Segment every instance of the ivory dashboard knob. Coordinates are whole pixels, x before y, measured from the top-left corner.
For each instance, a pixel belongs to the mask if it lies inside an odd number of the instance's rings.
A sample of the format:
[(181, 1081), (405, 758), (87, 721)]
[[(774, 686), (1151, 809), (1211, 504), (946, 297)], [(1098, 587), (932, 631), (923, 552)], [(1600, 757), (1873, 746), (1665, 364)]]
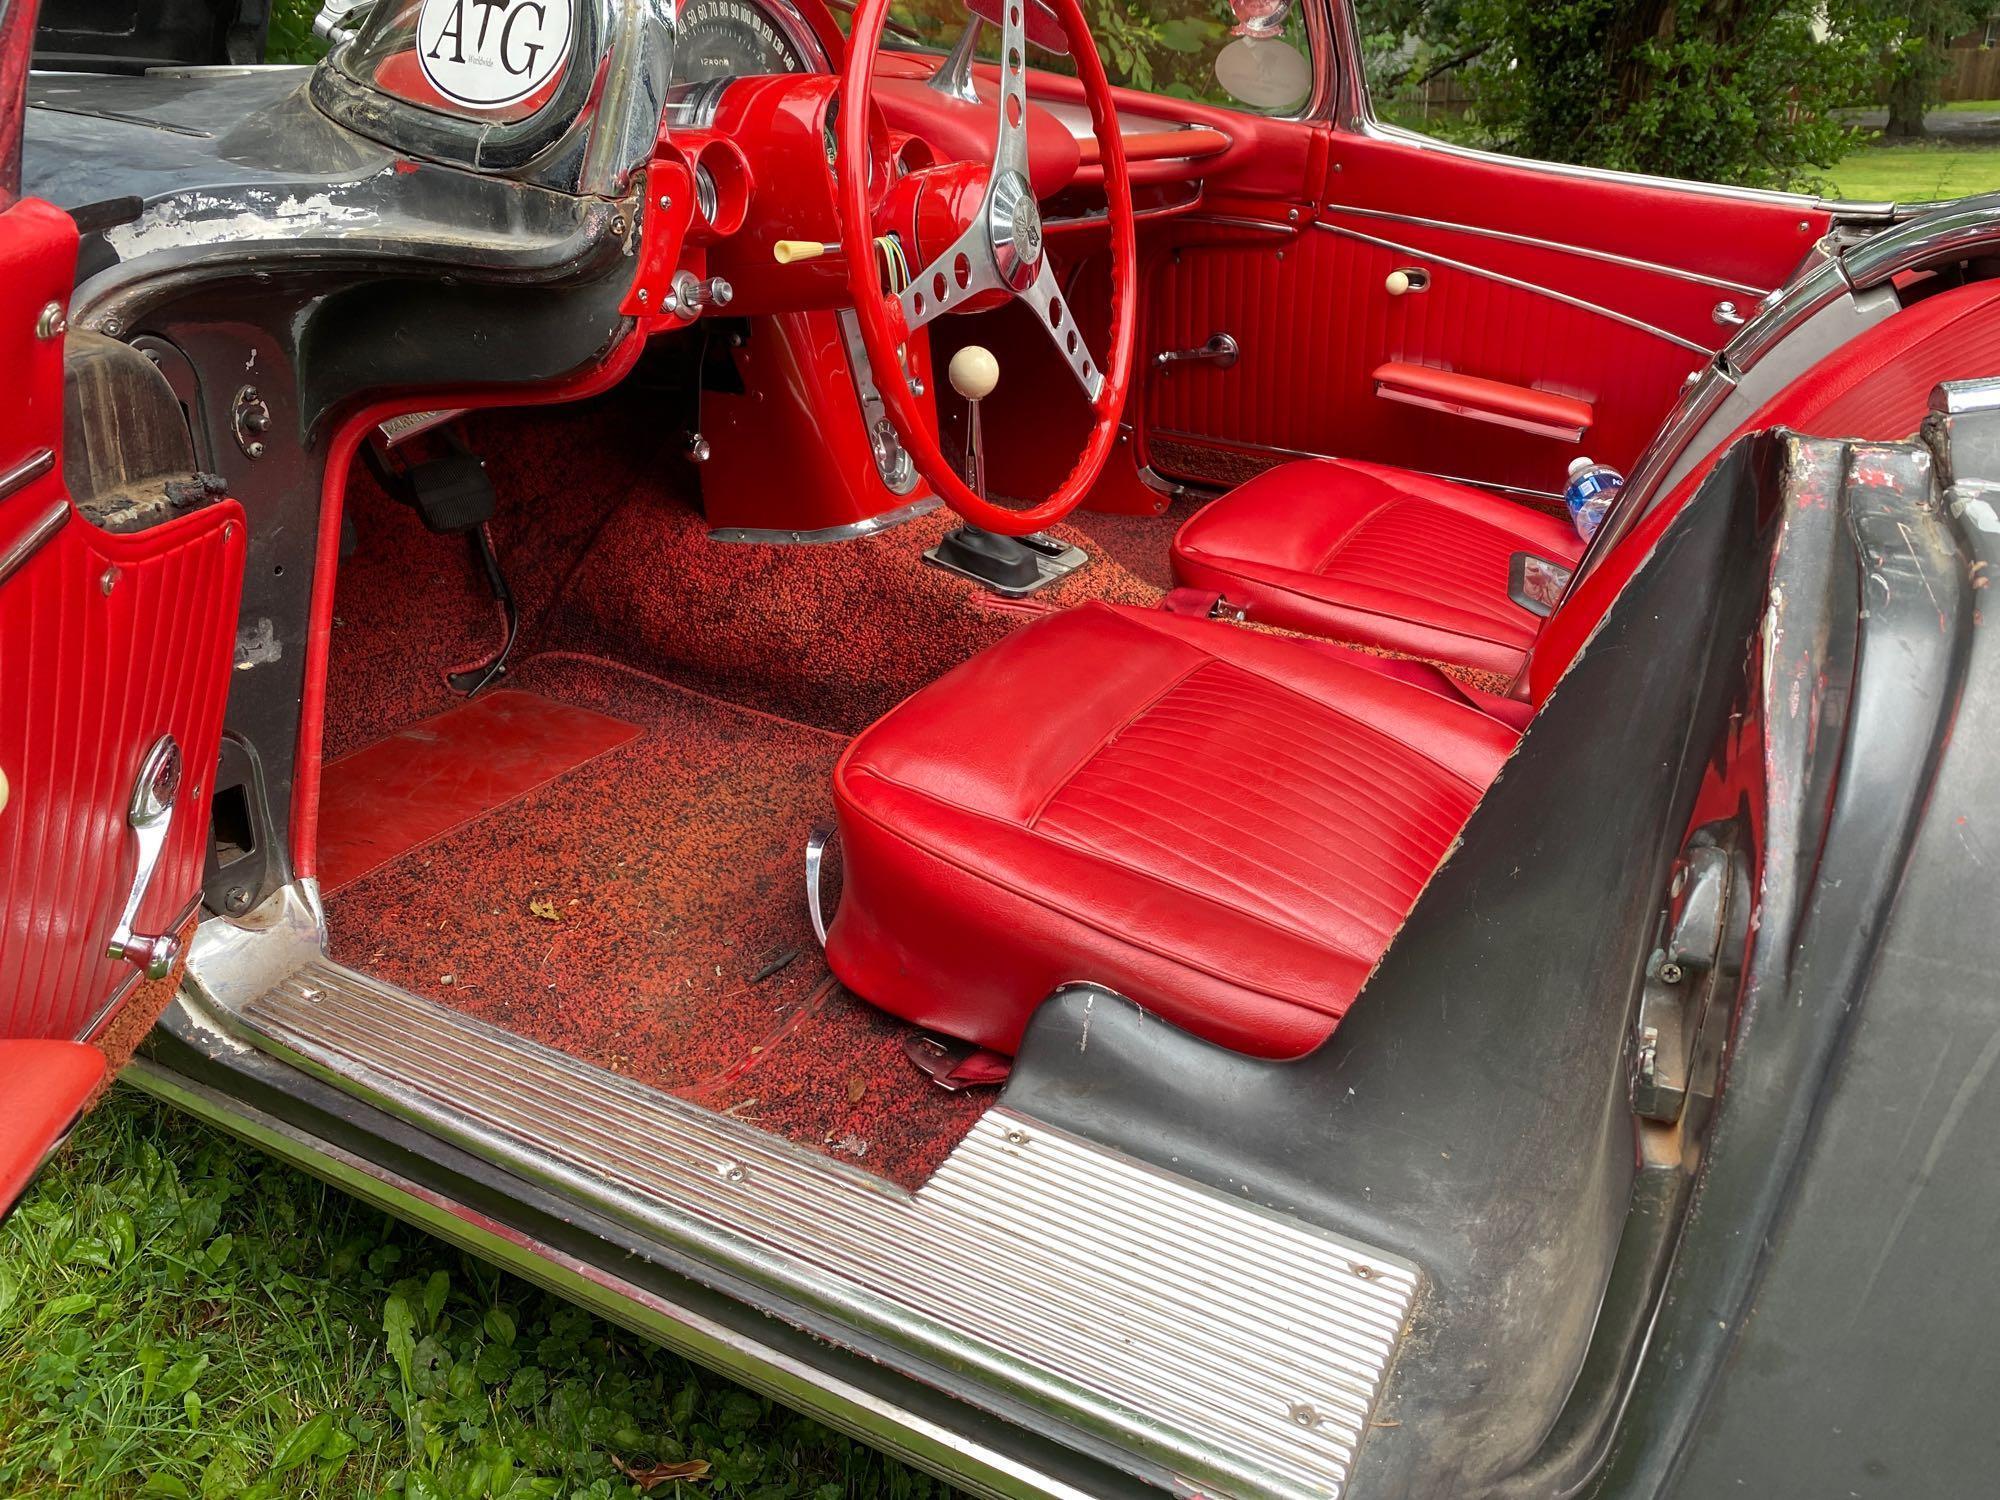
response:
[(1411, 289), (1411, 279), (1407, 272), (1399, 269), (1388, 274), (1385, 280), (1385, 288), (1389, 295), (1400, 297)]
[(998, 361), (988, 349), (977, 345), (966, 345), (953, 355), (947, 370), (950, 383), (960, 396), (969, 401), (982, 401), (996, 387), (999, 376)]

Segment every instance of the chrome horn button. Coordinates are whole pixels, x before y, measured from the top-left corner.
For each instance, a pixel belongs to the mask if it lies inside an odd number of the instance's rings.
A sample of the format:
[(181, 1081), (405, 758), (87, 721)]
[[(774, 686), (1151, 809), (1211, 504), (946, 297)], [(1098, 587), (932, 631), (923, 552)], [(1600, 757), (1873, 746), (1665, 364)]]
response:
[(1020, 172), (1007, 171), (995, 176), (987, 201), (988, 235), (995, 267), (1004, 284), (1018, 292), (1032, 285), (1043, 254), (1044, 236), (1039, 208), (1027, 179)]

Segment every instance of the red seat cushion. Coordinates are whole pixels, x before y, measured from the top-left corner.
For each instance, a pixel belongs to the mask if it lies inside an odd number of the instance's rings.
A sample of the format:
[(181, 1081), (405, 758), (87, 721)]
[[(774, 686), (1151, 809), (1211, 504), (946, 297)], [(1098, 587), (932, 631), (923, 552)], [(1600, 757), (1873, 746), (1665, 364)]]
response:
[(1581, 553), (1581, 542), (1568, 522), (1475, 488), (1381, 465), (1341, 460), (1302, 460), (1271, 469), (1200, 511), (1182, 527), (1173, 544), (1174, 571), (1189, 586), (1215, 590), (1265, 623), (1509, 674), (1518, 669), (1542, 619), (1509, 597), (1513, 556), (1524, 551), (1571, 567)]
[(1035, 622), (915, 695), (852, 743), (834, 774), (845, 876), (827, 950), (834, 972), (855, 992), (914, 1023), (1011, 1052), (1036, 1004), (1065, 982), (1098, 981), (1210, 1040), (1259, 1055), (1295, 1056), (1322, 1041), (1349, 1004), (1516, 740), (1516, 732), (1461, 701), (1299, 641), (1162, 613), (1089, 605)]

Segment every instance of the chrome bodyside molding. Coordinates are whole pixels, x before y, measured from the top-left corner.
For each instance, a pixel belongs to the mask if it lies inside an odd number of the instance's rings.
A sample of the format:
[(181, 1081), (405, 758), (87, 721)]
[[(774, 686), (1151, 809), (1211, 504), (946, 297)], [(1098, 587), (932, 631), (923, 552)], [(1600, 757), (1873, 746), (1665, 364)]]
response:
[(29, 561), (70, 520), (71, 505), (66, 497), (57, 500), (0, 553), (0, 582), (4, 582)]
[(934, 496), (925, 496), (915, 501), (858, 521), (830, 527), (806, 530), (730, 527), (714, 528), (707, 534), (712, 541), (735, 544), (793, 545), (818, 545), (851, 540), (885, 531), (938, 510), (942, 502)]
[(1419, 261), (1443, 265), (1533, 294), (1539, 295), (1599, 316), (1685, 349), (1705, 359), (1714, 355), (1712, 349), (1629, 315), (1579, 297), (1454, 258), (1322, 220), (1315, 220), (1311, 227), (1410, 256)]
[(1721, 290), (1732, 291), (1760, 298), (1769, 295), (1770, 289), (1708, 275), (1680, 267), (1529, 235), (1457, 222), (1332, 202), (1322, 205), (1322, 212), (1407, 224), (1526, 246), (1634, 269)]
[(948, 1369), (1075, 1436), (1068, 1441), (1229, 1495), (1324, 1499), (1340, 1495), (1404, 1332), (1421, 1277), (1414, 1267), (1074, 1138), (1004, 1108), (994, 1108), (915, 1194), (719, 1115), (499, 1031), (324, 960), (311, 893), (287, 888), (243, 925), (212, 919), (195, 937), (188, 972), (195, 1013), (213, 1012), (213, 1024), (473, 1153), (624, 1224), (730, 1282), (748, 1283), (851, 1331), (857, 1349), (904, 1353), (917, 1368)]

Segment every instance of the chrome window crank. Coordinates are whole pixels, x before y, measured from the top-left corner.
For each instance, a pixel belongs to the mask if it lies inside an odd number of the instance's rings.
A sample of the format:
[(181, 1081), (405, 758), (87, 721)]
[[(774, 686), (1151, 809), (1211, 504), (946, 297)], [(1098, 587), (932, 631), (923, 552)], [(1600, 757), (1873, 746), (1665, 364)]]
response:
[(1154, 356), (1155, 367), (1169, 367), (1176, 364), (1200, 362), (1211, 363), (1220, 368), (1231, 368), (1237, 361), (1241, 352), (1238, 341), (1227, 332), (1218, 332), (1211, 335), (1204, 345), (1195, 349), (1161, 351)]
[(129, 962), (154, 981), (166, 977), (178, 955), (179, 941), (175, 934), (141, 935), (131, 928), (148, 889), (168, 834), (183, 773), (181, 749), (172, 735), (163, 735), (149, 750), (141, 764), (128, 809), (128, 822), (136, 835), (137, 855), (132, 886), (108, 947), (108, 958)]

